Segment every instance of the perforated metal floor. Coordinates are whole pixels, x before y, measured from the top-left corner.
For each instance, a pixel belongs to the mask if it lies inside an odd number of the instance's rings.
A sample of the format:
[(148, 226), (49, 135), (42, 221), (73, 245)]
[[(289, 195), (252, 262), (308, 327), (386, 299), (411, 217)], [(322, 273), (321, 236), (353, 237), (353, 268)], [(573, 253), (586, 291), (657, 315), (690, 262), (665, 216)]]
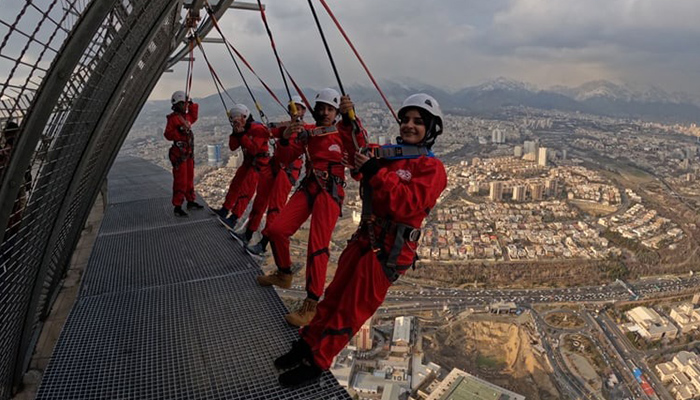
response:
[[(318, 384), (295, 390), (283, 389), (277, 383), (278, 374), (272, 363), (273, 359), (287, 351), (299, 335), (283, 319), (286, 309), (273, 289), (257, 287), (254, 279), (262, 271), (206, 210), (193, 211), (190, 219), (173, 218), (168, 194), (164, 199), (141, 200), (137, 195), (133, 200), (110, 205), (104, 220), (85, 274), (79, 298), (63, 329), (37, 395), (39, 399), (350, 399), (349, 395), (328, 372)], [(152, 183), (158, 175), (166, 182), (172, 179), (167, 170), (151, 171), (144, 160), (119, 158), (110, 177), (124, 175), (124, 169), (136, 171)], [(130, 178), (140, 184), (138, 174)]]

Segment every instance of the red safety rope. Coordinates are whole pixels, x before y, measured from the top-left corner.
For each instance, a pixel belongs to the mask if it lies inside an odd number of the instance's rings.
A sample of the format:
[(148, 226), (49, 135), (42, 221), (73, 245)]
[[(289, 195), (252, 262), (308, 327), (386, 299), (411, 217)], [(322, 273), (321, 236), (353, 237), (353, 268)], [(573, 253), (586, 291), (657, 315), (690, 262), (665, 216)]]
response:
[(186, 83), (185, 93), (187, 98), (189, 98), (191, 90), (193, 78), (194, 50), (194, 38), (192, 37), (189, 42), (189, 56)]
[(226, 90), (224, 85), (216, 72), (210, 62), (206, 54), (199, 38), (195, 36), (196, 43), (202, 54), (208, 67), (216, 88), (221, 101), (224, 107), (225, 111), (228, 117), (229, 112), (226, 104), (221, 93), (222, 90), (231, 101), (234, 105), (236, 102), (229, 94)]
[[(205, 6), (213, 25), (220, 35), (226, 45), (229, 52), (233, 51), (253, 75), (254, 75), (275, 101), (279, 105), (286, 110), (283, 104), (271, 89), (254, 70), (250, 64), (245, 58), (225, 36), (218, 23), (218, 21), (212, 9), (207, 0), (205, 0)], [(262, 110), (246, 82), (246, 86), (258, 110), (262, 113)], [(235, 58), (231, 55), (232, 59), (238, 68)], [(245, 84), (245, 79), (239, 69), (241, 76)]]
[(284, 65), (283, 63), (282, 66), (285, 72), (289, 78), (292, 84), (306, 106), (308, 110), (312, 110), (312, 108), (308, 100), (301, 89), (299, 85), (298, 85)]
[(283, 69), (282, 62), (278, 54), (277, 50), (272, 33), (269, 27), (265, 13), (261, 1), (257, 0), (261, 16), (262, 19), (267, 32), (272, 49), (277, 61), (285, 88), (289, 99), (289, 105), (290, 115), (293, 119), (296, 118), (297, 111), (295, 103), (292, 101), (292, 97)]
[(320, 2), (326, 10), (328, 14), (335, 24), (363, 67), (367, 74), (389, 109), (397, 122), (401, 122), (400, 121), (391, 105), (384, 94), (363, 60), (359, 53), (356, 49), (343, 29), (327, 4), (325, 0), (319, 0)]

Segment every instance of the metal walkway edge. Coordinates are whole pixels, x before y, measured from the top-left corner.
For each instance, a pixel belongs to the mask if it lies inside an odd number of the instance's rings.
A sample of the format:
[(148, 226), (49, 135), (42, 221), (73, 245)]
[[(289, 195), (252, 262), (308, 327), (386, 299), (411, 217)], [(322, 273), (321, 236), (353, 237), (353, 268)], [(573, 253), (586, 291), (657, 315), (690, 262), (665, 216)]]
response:
[(319, 383), (296, 390), (282, 389), (277, 382), (278, 373), (273, 365), (274, 358), (286, 352), (298, 337), (297, 330), (287, 325), (283, 317), (287, 311), (274, 289), (258, 287), (254, 279), (262, 270), (207, 210), (192, 211), (189, 218), (174, 218), (170, 201), (172, 177), (169, 172), (144, 160), (130, 157), (118, 157), (109, 175), (109, 204), (83, 278), (79, 296), (63, 328), (37, 394), (38, 399), (350, 399), (349, 395), (327, 371)]

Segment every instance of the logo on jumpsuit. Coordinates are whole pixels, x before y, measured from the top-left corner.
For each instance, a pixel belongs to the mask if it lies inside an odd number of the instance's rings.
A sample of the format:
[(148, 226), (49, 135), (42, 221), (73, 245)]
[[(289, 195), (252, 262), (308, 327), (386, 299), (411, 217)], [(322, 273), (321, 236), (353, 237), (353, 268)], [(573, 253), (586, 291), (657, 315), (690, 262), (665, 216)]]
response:
[(337, 152), (341, 153), (342, 152), (340, 146), (336, 144), (332, 144), (328, 149), (330, 151)]
[(412, 175), (410, 171), (402, 169), (400, 169), (396, 171), (396, 173), (399, 177), (401, 179), (407, 182), (410, 182), (412, 178)]

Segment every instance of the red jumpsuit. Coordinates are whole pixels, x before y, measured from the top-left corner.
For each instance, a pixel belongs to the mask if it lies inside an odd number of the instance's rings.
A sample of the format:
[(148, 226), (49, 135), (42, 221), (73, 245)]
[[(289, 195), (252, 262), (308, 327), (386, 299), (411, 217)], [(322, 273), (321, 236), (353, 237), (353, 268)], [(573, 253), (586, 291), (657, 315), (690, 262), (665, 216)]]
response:
[[(326, 371), (331, 365), (333, 359), (346, 345), (366, 320), (372, 316), (383, 302), (392, 283), (379, 260), (372, 248), (367, 226), (361, 225), (340, 257), (334, 278), (326, 290), (324, 299), (318, 304), (316, 316), (301, 332), (302, 339), (310, 346), (315, 364)], [(414, 159), (380, 160), (380, 170), (368, 180), (372, 190), (373, 215), (378, 218), (404, 224), (418, 229), (447, 185), (446, 173), (443, 164), (436, 158), (422, 156)], [(406, 239), (396, 260), (396, 268), (391, 270), (403, 274), (413, 263), (418, 242)], [(385, 253), (394, 246), (395, 230), (387, 229), (382, 248)], [(382, 237), (382, 229), (374, 224), (375, 240)]]
[(291, 267), (290, 247), (290, 238), (311, 215), (311, 221), (307, 249), (306, 272), (306, 287), (308, 298), (318, 300), (322, 294), (325, 282), (331, 235), (341, 211), (344, 194), (345, 167), (342, 163), (343, 156), (346, 152), (352, 164), (356, 150), (352, 139), (353, 133), (360, 147), (366, 145), (365, 134), (358, 121), (359, 130), (355, 133), (349, 124), (338, 122), (335, 127), (315, 128), (305, 141), (297, 139), (289, 141), (281, 141), (277, 149), (280, 161), (286, 163), (292, 162), (303, 154), (307, 154), (305, 178), (274, 221), (266, 230), (271, 243), (275, 262), (279, 269), (288, 271)]
[[(257, 230), (266, 208), (267, 210), (267, 218), (266, 227), (269, 227), (279, 214), (286, 203), (291, 189), (298, 179), (303, 161), (301, 156), (295, 159), (291, 163), (280, 161), (280, 155), (274, 155), (270, 161), (270, 180), (262, 187), (262, 179), (260, 183), (249, 219), (248, 230), (253, 232)], [(280, 147), (279, 140), (289, 124), (280, 124), (270, 130), (272, 136), (277, 139), (277, 147)], [(316, 127), (315, 125), (305, 124), (303, 129), (310, 130)], [(295, 140), (297, 135), (293, 135), (289, 140)], [(267, 236), (266, 230), (262, 236)]]
[(236, 172), (231, 182), (222, 207), (228, 210), (237, 218), (240, 218), (255, 193), (261, 168), (269, 168), (269, 157), (267, 153), (268, 149), (269, 130), (261, 123), (253, 121), (242, 134), (232, 134), (229, 138), (229, 147), (233, 152), (241, 146), (244, 156), (243, 162)]
[(274, 183), (270, 195), (268, 205), (266, 226), (271, 226), (273, 222), (286, 204), (291, 190), (294, 185), (298, 180), (303, 162), (303, 158), (298, 158), (290, 164), (277, 163), (276, 168), (278, 169), (274, 176)]
[(190, 126), (198, 120), (198, 104), (190, 103), (186, 114), (174, 112), (167, 116), (167, 122), (164, 135), (167, 140), (173, 141), (173, 144), (169, 151), (169, 158), (173, 166), (173, 191), (172, 204), (177, 207), (182, 205), (185, 199), (188, 201), (195, 201), (194, 182), (194, 137)]
[[(269, 205), (271, 198), (275, 196), (275, 203), (278, 201), (279, 195), (275, 192), (281, 189), (276, 186), (280, 184), (278, 178), (280, 170), (284, 169), (287, 166), (279, 162), (279, 156), (273, 156), (270, 160), (269, 164), (265, 168), (261, 168), (254, 202), (249, 217), (247, 232), (249, 234), (258, 230), (263, 216)], [(283, 123), (275, 126), (270, 129), (270, 134), (272, 138), (280, 139), (288, 124)], [(284, 194), (284, 201), (279, 207), (276, 203), (277, 213), (286, 202), (291, 185)], [(266, 225), (268, 226), (272, 223), (268, 216), (268, 220)], [(288, 177), (285, 181), (289, 181)], [(299, 163), (302, 161), (298, 159)]]

